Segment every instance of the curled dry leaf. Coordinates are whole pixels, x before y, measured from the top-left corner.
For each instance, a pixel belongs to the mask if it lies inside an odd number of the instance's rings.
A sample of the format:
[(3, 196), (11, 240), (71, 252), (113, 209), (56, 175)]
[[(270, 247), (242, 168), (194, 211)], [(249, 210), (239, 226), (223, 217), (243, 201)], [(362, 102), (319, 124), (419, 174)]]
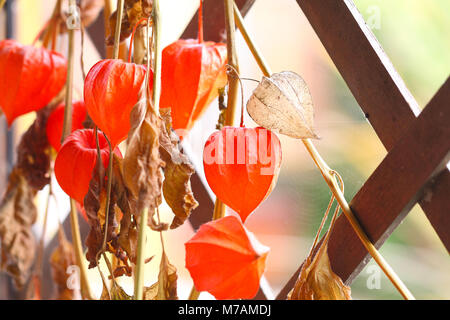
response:
[(113, 282), (110, 290), (108, 293), (108, 289), (103, 284), (103, 290), (101, 295), (100, 300), (133, 300), (133, 297), (128, 295), (114, 280)]
[[(148, 18), (151, 16), (153, 0), (125, 0), (125, 10), (122, 19), (120, 37), (120, 42), (121, 42), (128, 38), (131, 34), (134, 26), (140, 19), (144, 18)], [(109, 20), (111, 35), (106, 39), (107, 45), (114, 45), (114, 39), (115, 29), (117, 18), (117, 10), (111, 16)]]
[(52, 271), (53, 278), (56, 285), (55, 299), (60, 300), (72, 300), (76, 298), (77, 293), (74, 289), (69, 289), (67, 283), (71, 275), (67, 271), (70, 266), (76, 265), (75, 253), (72, 245), (67, 239), (61, 226), (59, 227), (58, 234), (59, 245), (53, 252), (50, 258), (50, 263)]
[(158, 278), (158, 282), (154, 283), (152, 286), (144, 288), (143, 297), (144, 300), (178, 300), (177, 291), (177, 277), (176, 269), (169, 261), (163, 249), (162, 259), (161, 257), (160, 271)]
[(189, 217), (191, 213), (199, 204), (194, 197), (191, 187), (190, 178), (195, 171), (187, 156), (180, 151), (179, 144), (179, 138), (171, 129), (171, 124), (170, 109), (160, 109), (161, 115), (164, 121), (162, 125), (160, 139), (160, 154), (162, 159), (166, 164), (164, 169), (163, 196), (175, 215), (170, 228), (175, 228), (183, 224), (185, 220)]
[(50, 164), (51, 148), (47, 139), (46, 128), (47, 120), (52, 110), (55, 108), (56, 104), (51, 104), (37, 112), (37, 116), (34, 122), (22, 136), (17, 151), (17, 162), (16, 167), (19, 168), (31, 187), (36, 190), (40, 190), (50, 182)]
[(8, 187), (0, 205), (0, 238), (2, 259), (1, 260), (1, 268), (6, 270), (14, 279), (17, 287), (22, 287), (25, 283), (29, 275), (29, 272), (34, 260), (36, 249), (36, 243), (33, 235), (31, 229), (36, 220), (37, 212), (33, 199), (35, 192), (29, 185), (20, 169), (15, 168), (10, 175)]
[(161, 119), (154, 111), (150, 101), (147, 97), (145, 82), (141, 89), (140, 99), (132, 110), (130, 118), (131, 128), (127, 138), (128, 146), (127, 153), (123, 162), (123, 175), (125, 184), (132, 194), (137, 200), (136, 210), (135, 214), (139, 214), (145, 208), (149, 208), (149, 226), (159, 231), (168, 227), (166, 226), (158, 226), (154, 220), (154, 211), (161, 202), (161, 188), (163, 179), (161, 170), (164, 166), (164, 162), (161, 160), (159, 152), (159, 140), (161, 125)]
[(314, 112), (312, 100), (309, 90), (306, 83), (298, 74), (288, 71), (274, 74), (269, 78), (264, 77), (260, 83), (254, 91), (247, 104), (247, 110), (252, 119), (258, 124), (270, 130), (284, 134), (294, 138), (302, 139), (313, 138), (318, 138), (313, 129), (313, 122)]
[(97, 266), (97, 254), (102, 248), (104, 238), (105, 226), (107, 225), (107, 229), (106, 242), (108, 243), (117, 238), (117, 213), (115, 204), (116, 200), (115, 194), (111, 192), (111, 197), (109, 207), (109, 212), (107, 224), (105, 220), (106, 212), (105, 214), (107, 196), (105, 183), (106, 179), (105, 170), (101, 161), (97, 160), (92, 174), (92, 178), (89, 184), (89, 189), (84, 199), (84, 207), (88, 218), (88, 222), (91, 228), (86, 240), (86, 245), (88, 249), (86, 256), (88, 261), (90, 262), (89, 267), (90, 268)]
[(327, 243), (324, 241), (316, 255), (312, 258), (310, 255), (304, 263), (297, 281), (293, 289), (288, 296), (288, 300), (351, 300), (351, 289), (343, 283), (342, 279), (332, 271), (327, 251)]

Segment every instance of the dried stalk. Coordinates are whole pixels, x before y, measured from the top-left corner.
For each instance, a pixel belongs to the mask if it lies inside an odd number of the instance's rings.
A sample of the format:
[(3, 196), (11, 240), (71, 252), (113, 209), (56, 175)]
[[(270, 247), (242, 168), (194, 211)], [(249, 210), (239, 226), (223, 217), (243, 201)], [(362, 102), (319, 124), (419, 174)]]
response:
[[(162, 56), (161, 37), (161, 18), (159, 6), (159, 0), (153, 0), (152, 16), (153, 34), (152, 38), (153, 42), (154, 61), (153, 88), (153, 107), (156, 114), (159, 114), (159, 104), (161, 88), (161, 60)], [(147, 226), (148, 216), (148, 208), (144, 208), (141, 214), (139, 225), (139, 229), (137, 253), (137, 258), (135, 279), (134, 298), (137, 300), (142, 300), (143, 298), (144, 279), (145, 253), (145, 231)], [(146, 38), (147, 46), (147, 70), (150, 70), (150, 61), (152, 60), (150, 56), (150, 45), (148, 35)], [(149, 77), (149, 72), (147, 72), (144, 85), (148, 89)], [(150, 20), (147, 23), (147, 35), (149, 34)]]
[[(340, 189), (335, 177), (337, 173), (329, 167), (320, 155), (310, 139), (303, 139), (302, 141), (316, 165), (320, 171), (342, 210), (356, 233), (367, 250), (383, 271), (404, 298), (408, 300), (415, 298), (371, 242), (354, 215)], [(234, 5), (234, 14), (236, 18), (238, 27), (261, 70), (265, 76), (269, 77), (272, 73), (246, 29), (241, 15), (236, 5)]]
[[(70, 215), (72, 239), (75, 252), (76, 260), (77, 264), (80, 269), (80, 281), (82, 297), (86, 299), (93, 299), (87, 278), (87, 270), (85, 265), (83, 262), (83, 251), (81, 241), (81, 237), (79, 229), (78, 215), (75, 202), (71, 197), (70, 202)], [(64, 142), (65, 138), (70, 134), (72, 127), (72, 101), (73, 79), (74, 49), (74, 34), (75, 30), (69, 28), (68, 33), (69, 44), (68, 47), (68, 64), (66, 86), (65, 107), (62, 137), (61, 141)], [(76, 5), (76, 0), (69, 0), (69, 5)]]
[(115, 32), (114, 42), (113, 57), (114, 59), (118, 59), (119, 57), (120, 41), (121, 25), (123, 14), (124, 4), (124, 0), (117, 0), (117, 18)]

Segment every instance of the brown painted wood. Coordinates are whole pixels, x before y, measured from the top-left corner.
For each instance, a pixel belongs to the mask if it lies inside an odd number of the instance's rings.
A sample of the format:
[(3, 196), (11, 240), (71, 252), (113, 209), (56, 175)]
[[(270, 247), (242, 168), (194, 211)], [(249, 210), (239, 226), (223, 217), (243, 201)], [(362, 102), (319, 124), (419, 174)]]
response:
[(447, 199), (450, 199), (450, 172), (448, 169), (444, 169), (436, 178), (431, 181), (430, 185), (425, 188), (420, 204), (430, 222), (436, 231), (442, 242), (445, 246), (448, 252), (450, 253), (450, 201)]
[[(224, 42), (226, 34), (225, 29), (224, 2), (217, 0), (204, 0), (203, 7), (204, 39), (209, 41)], [(191, 38), (196, 38), (198, 33), (198, 11), (193, 17), (180, 38), (186, 39)], [(239, 8), (243, 16), (245, 16), (256, 0), (235, 0), (235, 2)]]
[[(450, 77), (447, 80), (414, 123), (398, 140), (396, 144), (369, 178), (350, 203), (352, 209), (366, 233), (378, 249), (408, 213), (414, 204), (425, 195), (424, 199), (431, 200), (436, 197), (449, 196), (449, 188), (435, 182), (448, 178), (448, 171), (446, 165), (450, 159), (450, 125), (450, 109), (448, 103), (450, 99)], [(345, 217), (341, 215), (338, 219), (331, 235), (328, 247), (328, 251), (332, 268), (348, 285), (371, 258), (361, 243)], [(440, 211), (446, 209), (435, 202), (429, 202), (428, 206), (436, 206), (434, 212), (441, 212), (433, 217), (436, 223), (442, 223), (442, 233), (446, 235), (447, 239), (450, 226), (448, 215), (450, 211)], [(300, 271), (301, 266), (277, 296), (278, 299), (285, 299), (287, 294), (293, 286)]]
[[(317, 1), (311, 0), (296, 0), (313, 27), (340, 73), (385, 147), (389, 152), (397, 139), (414, 121), (419, 111), (418, 105), (408, 90), (375, 37), (365, 23), (363, 18), (351, 0), (338, 1), (330, 0)], [(447, 249), (450, 250), (450, 243), (444, 229), (438, 222), (448, 217), (438, 218), (444, 213), (438, 208), (448, 208), (450, 204), (450, 197), (442, 192), (433, 197), (434, 205), (422, 206), (425, 202), (419, 202), (428, 217), (434, 217), (430, 221)], [(436, 182), (449, 184), (449, 177), (444, 179)], [(442, 186), (436, 189), (443, 190)]]
[(385, 147), (389, 151), (394, 145), (397, 138), (415, 119), (414, 113), (418, 114), (420, 109), (373, 34), (365, 23), (363, 18), (356, 8), (353, 2), (349, 0), (340, 1), (330, 0), (297, 0), (298, 3), (357, 101)]

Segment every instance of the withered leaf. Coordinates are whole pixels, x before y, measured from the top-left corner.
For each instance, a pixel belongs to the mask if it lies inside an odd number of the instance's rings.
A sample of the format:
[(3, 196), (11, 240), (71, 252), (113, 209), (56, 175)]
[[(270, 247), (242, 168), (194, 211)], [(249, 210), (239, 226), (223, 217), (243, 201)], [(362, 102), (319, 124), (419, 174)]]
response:
[(160, 154), (162, 159), (165, 163), (164, 174), (165, 178), (163, 184), (163, 194), (166, 201), (172, 210), (175, 216), (170, 227), (173, 229), (183, 224), (185, 220), (189, 217), (191, 213), (199, 204), (194, 197), (191, 187), (190, 178), (195, 171), (187, 156), (180, 150), (178, 137), (171, 129), (171, 122), (170, 109), (160, 109), (161, 115), (164, 122), (162, 123), (161, 134), (159, 138), (160, 144)]
[(67, 239), (61, 226), (59, 227), (58, 234), (58, 239), (59, 243), (57, 248), (53, 252), (50, 258), (50, 264), (54, 281), (55, 285), (56, 283), (55, 299), (60, 300), (73, 300), (76, 296), (77, 292), (74, 290), (68, 288), (67, 282), (71, 274), (67, 272), (69, 267), (76, 264), (75, 253), (72, 245)]
[[(122, 19), (120, 37), (120, 42), (121, 42), (128, 38), (131, 34), (134, 26), (140, 19), (144, 18), (148, 18), (151, 16), (153, 0), (125, 0), (125, 13)], [(109, 20), (111, 35), (107, 39), (107, 45), (114, 45), (114, 40), (115, 30), (117, 18), (117, 10), (111, 16)]]
[(30, 185), (33, 188), (37, 191), (41, 189), (50, 182), (50, 173), (49, 173), (51, 158), (51, 149), (47, 139), (46, 130), (47, 119), (54, 108), (56, 104), (51, 104), (37, 112), (35, 121), (22, 136), (17, 149), (17, 160), (16, 167), (20, 169)]
[(339, 276), (338, 276), (332, 271), (327, 251), (328, 246), (325, 240), (314, 257), (309, 256), (304, 263), (297, 281), (293, 289), (288, 296), (288, 300), (351, 300), (351, 288), (345, 285)]
[(273, 74), (270, 78), (264, 77), (260, 83), (254, 91), (247, 104), (247, 110), (252, 119), (258, 124), (270, 130), (284, 134), (294, 138), (302, 139), (313, 138), (318, 138), (313, 128), (313, 122), (314, 112), (312, 100), (307, 84), (298, 74), (288, 71)]
[(31, 228), (36, 220), (37, 212), (33, 199), (35, 192), (29, 185), (20, 169), (15, 168), (10, 175), (7, 190), (0, 204), (0, 238), (2, 255), (1, 264), (1, 268), (4, 269), (14, 278), (16, 286), (20, 288), (24, 285), (29, 275), (30, 269), (34, 260), (36, 249), (36, 243)]
[(144, 81), (140, 95), (140, 99), (133, 109), (130, 116), (131, 128), (128, 135), (128, 147), (126, 155), (123, 162), (123, 171), (125, 184), (137, 201), (136, 209), (138, 214), (145, 208), (149, 208), (149, 220), (153, 218), (153, 214), (156, 208), (162, 201), (161, 197), (162, 175), (161, 169), (164, 167), (164, 162), (160, 159), (159, 148), (159, 140), (161, 125), (161, 119), (154, 111), (150, 101), (147, 97), (146, 88), (146, 81)]
[(108, 289), (103, 284), (103, 290), (101, 295), (100, 300), (133, 300), (133, 297), (128, 295), (114, 280), (113, 282), (110, 290), (108, 293)]
[(89, 267), (90, 268), (97, 266), (97, 254), (102, 248), (105, 229), (107, 229), (106, 242), (109, 243), (109, 242), (117, 239), (117, 213), (115, 203), (116, 205), (116, 195), (112, 192), (109, 207), (108, 221), (105, 221), (105, 215), (107, 194), (105, 185), (106, 177), (102, 162), (97, 160), (94, 168), (89, 186), (89, 190), (84, 199), (84, 206), (90, 227), (91, 227), (86, 240), (86, 245), (88, 249), (86, 256), (88, 261), (90, 262)]
[(178, 300), (177, 291), (177, 277), (176, 268), (172, 265), (171, 265), (164, 251), (161, 259), (160, 270), (158, 278), (158, 282), (149, 287), (144, 287), (143, 298), (145, 300)]

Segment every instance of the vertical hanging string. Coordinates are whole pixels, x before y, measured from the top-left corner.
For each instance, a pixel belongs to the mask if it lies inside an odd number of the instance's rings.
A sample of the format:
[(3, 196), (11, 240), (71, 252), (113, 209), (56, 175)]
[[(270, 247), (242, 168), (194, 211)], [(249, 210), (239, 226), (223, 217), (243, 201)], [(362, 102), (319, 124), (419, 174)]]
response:
[(198, 42), (201, 43), (203, 42), (203, 0), (200, 0), (200, 3), (198, 13)]
[[(135, 33), (137, 29), (138, 26), (144, 21), (150, 20), (147, 18), (142, 18), (134, 25), (130, 40), (129, 50), (128, 55), (128, 60), (126, 60), (130, 63), (131, 62), (132, 50)], [(151, 21), (150, 24), (151, 26)]]

